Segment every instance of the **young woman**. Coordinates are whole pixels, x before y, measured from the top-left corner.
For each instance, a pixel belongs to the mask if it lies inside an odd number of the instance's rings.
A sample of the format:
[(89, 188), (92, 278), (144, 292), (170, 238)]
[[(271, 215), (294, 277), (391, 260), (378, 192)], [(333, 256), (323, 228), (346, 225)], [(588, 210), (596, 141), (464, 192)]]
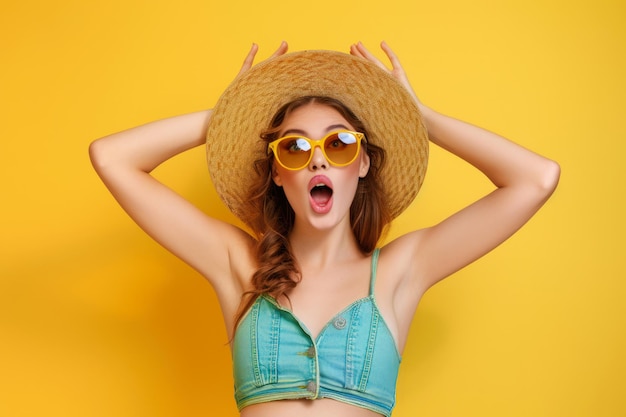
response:
[[(236, 401), (243, 417), (284, 416), (389, 416), (394, 406), (397, 371), (410, 324), (419, 301), (429, 287), (495, 248), (522, 226), (551, 195), (559, 179), (559, 165), (495, 134), (435, 112), (418, 100), (394, 52), (383, 42), (382, 47), (391, 62), (391, 71), (361, 44), (351, 45), (350, 54), (322, 51), (287, 54), (284, 42), (269, 60), (252, 67), (257, 47), (251, 49), (238, 76), (214, 109), (158, 121), (97, 140), (89, 147), (94, 168), (122, 207), (148, 234), (207, 278), (216, 291), (232, 345)], [(439, 224), (404, 235), (382, 247), (376, 247), (387, 224), (411, 203), (421, 184), (425, 171), (428, 140), (467, 161), (487, 176), (495, 186), (494, 191)], [(206, 142), (211, 177), (223, 201), (250, 227), (251, 233), (210, 217), (152, 177), (150, 172), (165, 160)]]

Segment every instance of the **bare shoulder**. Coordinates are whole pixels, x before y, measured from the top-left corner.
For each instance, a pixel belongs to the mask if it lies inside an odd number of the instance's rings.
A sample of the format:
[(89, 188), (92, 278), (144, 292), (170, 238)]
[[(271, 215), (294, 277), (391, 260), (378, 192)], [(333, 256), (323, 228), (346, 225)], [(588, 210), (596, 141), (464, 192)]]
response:
[(378, 265), (375, 291), (378, 304), (392, 332), (395, 336), (400, 350), (402, 350), (406, 339), (415, 310), (420, 300), (427, 288), (420, 284), (419, 273), (420, 275), (419, 261), (415, 255), (419, 250), (419, 246), (423, 243), (424, 230), (418, 230), (402, 236), (394, 240), (381, 248)]
[(390, 286), (395, 293), (401, 285), (405, 285), (405, 281), (418, 281), (417, 276), (419, 273), (419, 266), (417, 254), (421, 245), (423, 245), (425, 233), (427, 229), (421, 229), (403, 235), (390, 242), (381, 248), (379, 265), (379, 270), (384, 274), (386, 285)]
[(204, 253), (201, 260), (197, 261), (199, 271), (212, 285), (218, 293), (225, 291), (231, 286), (230, 291), (235, 291), (238, 298), (248, 288), (252, 274), (257, 267), (256, 254), (256, 240), (247, 232), (236, 226), (210, 217), (206, 217), (205, 239), (203, 243)]
[(239, 307), (244, 292), (250, 289), (251, 278), (257, 268), (256, 241), (250, 234), (236, 226), (207, 216), (205, 220), (207, 223), (205, 240), (201, 244), (203, 251), (202, 259), (195, 260), (196, 268), (210, 283), (218, 298), (225, 321), (229, 327)]

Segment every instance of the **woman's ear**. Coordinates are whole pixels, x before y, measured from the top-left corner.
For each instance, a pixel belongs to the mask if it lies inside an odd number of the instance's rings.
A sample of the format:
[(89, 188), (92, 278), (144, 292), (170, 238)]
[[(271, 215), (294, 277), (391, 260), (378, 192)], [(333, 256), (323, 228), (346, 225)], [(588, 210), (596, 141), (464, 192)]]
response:
[(369, 172), (370, 164), (370, 158), (368, 154), (367, 153), (362, 151), (360, 164), (359, 175), (360, 178), (365, 178), (368, 172)]
[(276, 186), (281, 187), (282, 187), (282, 180), (273, 163), (272, 165), (272, 179)]

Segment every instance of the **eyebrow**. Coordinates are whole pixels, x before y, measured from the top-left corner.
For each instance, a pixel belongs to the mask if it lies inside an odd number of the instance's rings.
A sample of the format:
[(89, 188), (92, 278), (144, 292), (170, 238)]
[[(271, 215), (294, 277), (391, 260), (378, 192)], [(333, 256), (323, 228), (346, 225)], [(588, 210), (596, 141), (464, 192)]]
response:
[[(326, 128), (326, 133), (330, 133), (334, 130), (339, 129), (353, 130), (347, 126), (343, 124), (333, 124), (335, 125), (331, 125)], [(292, 134), (307, 136), (307, 134), (304, 130), (298, 129), (288, 129), (288, 130), (284, 132), (281, 136), (286, 136)]]

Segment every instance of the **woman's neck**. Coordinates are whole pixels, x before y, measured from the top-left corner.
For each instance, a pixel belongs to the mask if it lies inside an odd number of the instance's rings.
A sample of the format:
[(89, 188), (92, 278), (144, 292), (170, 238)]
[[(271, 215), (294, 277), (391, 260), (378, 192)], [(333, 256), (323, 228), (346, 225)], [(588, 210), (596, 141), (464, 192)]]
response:
[(343, 223), (333, 228), (322, 230), (295, 226), (289, 236), (292, 252), (298, 263), (303, 268), (307, 268), (307, 266), (313, 266), (316, 268), (322, 268), (327, 265), (342, 261), (358, 258), (364, 256), (348, 223)]

